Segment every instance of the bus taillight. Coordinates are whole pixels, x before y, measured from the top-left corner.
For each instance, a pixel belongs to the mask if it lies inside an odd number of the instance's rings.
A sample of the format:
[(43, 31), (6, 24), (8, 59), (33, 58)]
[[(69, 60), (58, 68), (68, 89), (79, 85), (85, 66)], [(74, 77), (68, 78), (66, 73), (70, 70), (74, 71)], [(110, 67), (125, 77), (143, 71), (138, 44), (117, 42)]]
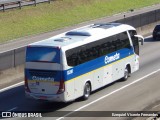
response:
[(64, 92), (65, 90), (64, 80), (61, 80), (60, 82), (59, 89), (57, 93), (58, 94), (60, 94)]
[(27, 78), (25, 76), (25, 82), (24, 87), (25, 85), (25, 90), (26, 92), (30, 92), (30, 90), (28, 86)]

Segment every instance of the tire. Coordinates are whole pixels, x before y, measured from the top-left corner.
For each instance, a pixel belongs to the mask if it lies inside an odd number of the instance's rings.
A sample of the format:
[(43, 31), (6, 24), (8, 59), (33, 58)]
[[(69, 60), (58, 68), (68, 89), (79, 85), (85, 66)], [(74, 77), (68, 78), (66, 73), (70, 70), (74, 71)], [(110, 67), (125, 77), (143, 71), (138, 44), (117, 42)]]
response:
[(156, 40), (156, 37), (154, 35), (153, 40)]
[(127, 66), (124, 71), (124, 78), (123, 76), (122, 80), (126, 81), (130, 75), (129, 70), (129, 68)]
[(83, 100), (87, 100), (89, 97), (91, 93), (91, 86), (89, 82), (86, 82), (84, 88)]
[(155, 36), (153, 36), (153, 40), (157, 40), (157, 37)]

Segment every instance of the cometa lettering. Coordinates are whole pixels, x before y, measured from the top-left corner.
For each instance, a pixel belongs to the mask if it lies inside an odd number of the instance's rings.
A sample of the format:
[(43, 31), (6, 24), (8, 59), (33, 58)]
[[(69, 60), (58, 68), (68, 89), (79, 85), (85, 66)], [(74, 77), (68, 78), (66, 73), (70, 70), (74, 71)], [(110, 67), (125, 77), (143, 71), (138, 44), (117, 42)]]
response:
[(45, 78), (34, 76), (33, 75), (32, 80), (47, 81), (54, 81), (54, 78), (48, 77), (49, 78)]
[(105, 58), (105, 64), (107, 64), (117, 60), (120, 58), (120, 53), (116, 53), (115, 55), (108, 57), (107, 55)]

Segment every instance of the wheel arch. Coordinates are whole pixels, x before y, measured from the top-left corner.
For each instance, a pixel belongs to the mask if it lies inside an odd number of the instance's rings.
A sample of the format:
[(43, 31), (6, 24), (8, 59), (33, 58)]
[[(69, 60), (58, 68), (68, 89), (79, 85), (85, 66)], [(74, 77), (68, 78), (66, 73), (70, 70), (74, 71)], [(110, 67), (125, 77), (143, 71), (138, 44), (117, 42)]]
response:
[(131, 66), (129, 62), (127, 65), (126, 63), (125, 69), (127, 67), (129, 71), (129, 74), (131, 74)]
[(87, 82), (89, 83), (91, 88), (91, 93), (92, 91), (92, 83), (90, 79), (87, 79), (84, 83), (83, 88)]

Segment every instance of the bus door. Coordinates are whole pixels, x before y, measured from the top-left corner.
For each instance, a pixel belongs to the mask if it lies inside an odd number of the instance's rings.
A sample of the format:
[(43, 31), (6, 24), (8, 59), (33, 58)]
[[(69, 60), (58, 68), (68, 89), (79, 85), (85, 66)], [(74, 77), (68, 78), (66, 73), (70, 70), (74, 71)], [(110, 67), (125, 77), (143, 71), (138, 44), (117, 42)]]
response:
[(129, 31), (131, 37), (134, 49), (135, 54), (139, 55), (139, 42), (138, 37), (133, 36), (137, 34), (136, 31), (132, 30)]

